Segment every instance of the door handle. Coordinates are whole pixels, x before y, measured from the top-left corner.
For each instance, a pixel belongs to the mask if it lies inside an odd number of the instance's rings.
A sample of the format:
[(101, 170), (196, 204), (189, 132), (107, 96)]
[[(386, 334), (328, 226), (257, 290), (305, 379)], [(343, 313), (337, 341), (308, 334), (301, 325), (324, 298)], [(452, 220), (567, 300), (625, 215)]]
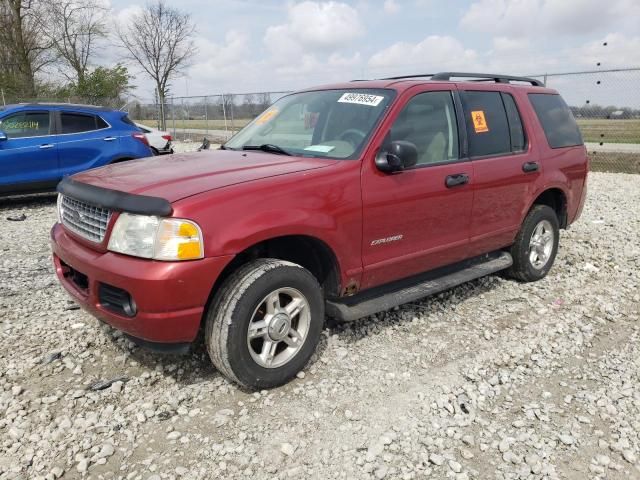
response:
[(447, 188), (452, 188), (458, 186), (464, 185), (469, 183), (469, 175), (462, 173), (458, 174), (450, 175), (446, 177), (445, 184)]
[(110, 136), (112, 137), (106, 137), (102, 140), (107, 141), (112, 141), (116, 140), (116, 137)]
[(43, 149), (49, 149), (54, 147), (54, 144), (43, 144), (38, 148)]
[(522, 165), (522, 168), (523, 172), (527, 173), (536, 172), (539, 170), (539, 164), (536, 162), (527, 162)]

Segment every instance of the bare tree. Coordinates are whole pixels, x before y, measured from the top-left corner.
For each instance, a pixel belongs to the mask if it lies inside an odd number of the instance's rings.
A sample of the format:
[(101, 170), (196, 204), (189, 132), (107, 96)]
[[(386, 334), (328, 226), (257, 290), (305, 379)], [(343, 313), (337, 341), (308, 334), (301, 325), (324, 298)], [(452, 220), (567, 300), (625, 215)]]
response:
[(42, 34), (41, 19), (45, 15), (45, 11), (40, 0), (0, 0), (0, 56), (0, 68), (3, 72), (3, 77), (10, 77), (16, 96), (35, 97), (36, 93), (36, 74), (54, 60), (49, 51), (51, 46), (44, 38)]
[(73, 81), (80, 87), (84, 84), (91, 58), (97, 46), (97, 42), (107, 36), (105, 24), (107, 9), (104, 3), (99, 0), (44, 0), (47, 8), (47, 17), (43, 19), (43, 29), (50, 41), (57, 55), (73, 72), (75, 79), (66, 74), (68, 80)]
[(258, 95), (258, 103), (260, 111), (267, 109), (272, 103), (271, 98), (271, 94), (267, 92), (265, 92)]
[(133, 16), (128, 25), (117, 30), (118, 37), (128, 53), (129, 59), (138, 64), (155, 82), (160, 108), (161, 129), (166, 129), (165, 114), (164, 109), (171, 80), (176, 76), (186, 67), (196, 51), (193, 39), (195, 28), (189, 15), (167, 5), (164, 0), (155, 0), (145, 6), (142, 12)]

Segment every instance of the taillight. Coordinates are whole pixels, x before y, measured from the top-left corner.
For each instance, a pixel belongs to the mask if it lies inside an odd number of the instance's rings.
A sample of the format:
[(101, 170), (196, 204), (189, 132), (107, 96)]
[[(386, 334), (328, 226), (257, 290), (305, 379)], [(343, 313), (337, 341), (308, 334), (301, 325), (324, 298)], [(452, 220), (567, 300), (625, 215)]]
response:
[(149, 146), (149, 143), (147, 137), (142, 133), (134, 133), (133, 132), (132, 137), (140, 141), (146, 145)]
[(172, 141), (172, 136), (168, 134), (166, 135), (162, 135), (162, 138), (168, 141)]

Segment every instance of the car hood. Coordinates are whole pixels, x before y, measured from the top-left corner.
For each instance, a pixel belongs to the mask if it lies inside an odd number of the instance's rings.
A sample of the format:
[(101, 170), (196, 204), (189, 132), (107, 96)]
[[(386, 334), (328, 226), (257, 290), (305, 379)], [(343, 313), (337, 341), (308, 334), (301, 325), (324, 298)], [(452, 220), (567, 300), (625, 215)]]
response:
[(149, 158), (124, 162), (80, 173), (73, 176), (75, 181), (113, 190), (163, 198), (171, 202), (210, 190), (246, 182), (298, 172), (321, 168), (336, 164), (336, 160), (278, 155), (262, 152), (247, 152), (223, 150), (215, 150)]

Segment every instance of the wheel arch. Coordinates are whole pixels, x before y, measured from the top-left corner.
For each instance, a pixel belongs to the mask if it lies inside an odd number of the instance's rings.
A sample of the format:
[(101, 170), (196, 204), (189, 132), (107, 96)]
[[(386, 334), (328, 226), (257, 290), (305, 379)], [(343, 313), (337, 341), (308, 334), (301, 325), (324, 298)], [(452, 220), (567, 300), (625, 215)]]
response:
[(535, 205), (546, 205), (553, 209), (557, 213), (559, 224), (561, 229), (565, 229), (568, 224), (568, 200), (566, 192), (561, 187), (553, 186), (544, 189), (538, 193), (534, 200), (533, 200), (524, 214), (523, 219)]
[(212, 290), (210, 301), (223, 283), (231, 274), (243, 265), (252, 260), (260, 258), (273, 258), (290, 261), (302, 266), (311, 272), (316, 278), (321, 286), (326, 297), (332, 297), (339, 296), (341, 285), (340, 267), (338, 259), (331, 247), (324, 241), (314, 236), (297, 234), (277, 236), (262, 240), (247, 247), (236, 255), (225, 267), (214, 283)]

